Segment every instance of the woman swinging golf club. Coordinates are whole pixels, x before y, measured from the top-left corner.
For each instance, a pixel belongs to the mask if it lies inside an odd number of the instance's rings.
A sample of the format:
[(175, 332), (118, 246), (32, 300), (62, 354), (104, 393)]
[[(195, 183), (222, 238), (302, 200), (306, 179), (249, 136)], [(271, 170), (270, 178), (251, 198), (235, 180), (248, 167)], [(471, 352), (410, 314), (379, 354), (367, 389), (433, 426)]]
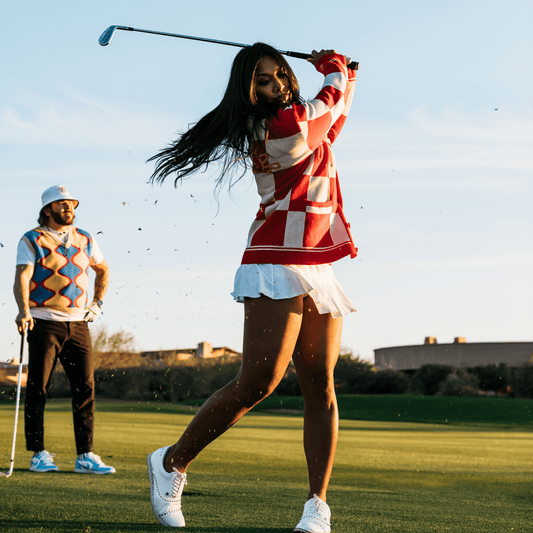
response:
[(356, 311), (334, 277), (331, 263), (348, 255), (355, 258), (356, 252), (342, 209), (342, 200), (331, 146), (345, 122), (353, 94), (356, 72), (346, 67), (350, 60), (332, 50), (313, 51), (310, 61), (325, 78), (322, 88), (314, 100), (306, 103), (300, 98), (297, 80), (283, 56), (269, 45), (257, 43), (240, 51), (234, 60), (228, 85), (221, 103), (173, 143), (150, 159), (157, 163), (151, 180), (161, 182), (172, 173), (176, 173), (175, 183), (215, 161), (221, 161), (224, 167), (216, 183), (217, 190), (238, 164), (251, 165), (261, 198), (259, 211), (251, 227), (243, 259), (235, 278), (234, 299), (244, 303), (245, 314), (242, 365), (235, 379), (211, 396), (203, 405), (176, 444), (158, 449), (148, 456), (152, 506), (159, 521), (166, 526), (183, 527), (185, 522), (181, 509), (181, 497), (189, 465), (202, 450), (275, 389), (283, 376), (292, 357), (304, 400), (304, 448), (307, 461), (310, 489), (301, 520), (293, 531), (329, 533), (331, 512), (325, 500), (333, 463), (338, 433), (338, 415), (333, 374), (339, 352), (343, 315)]

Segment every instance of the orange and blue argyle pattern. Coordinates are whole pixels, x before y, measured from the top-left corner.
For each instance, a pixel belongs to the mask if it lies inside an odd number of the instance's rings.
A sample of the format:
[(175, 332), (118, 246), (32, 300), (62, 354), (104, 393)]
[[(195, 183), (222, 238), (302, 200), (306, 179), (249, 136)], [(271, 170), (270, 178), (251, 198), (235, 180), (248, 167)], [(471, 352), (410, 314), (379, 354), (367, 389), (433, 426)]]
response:
[(90, 263), (92, 240), (91, 234), (78, 228), (70, 228), (71, 233), (67, 244), (61, 242), (51, 234), (40, 228), (36, 228), (26, 233), (23, 237), (36, 253), (35, 269), (30, 284), (29, 307), (50, 307), (58, 309), (73, 308), (85, 308), (88, 298), (87, 294), (89, 279), (88, 270)]

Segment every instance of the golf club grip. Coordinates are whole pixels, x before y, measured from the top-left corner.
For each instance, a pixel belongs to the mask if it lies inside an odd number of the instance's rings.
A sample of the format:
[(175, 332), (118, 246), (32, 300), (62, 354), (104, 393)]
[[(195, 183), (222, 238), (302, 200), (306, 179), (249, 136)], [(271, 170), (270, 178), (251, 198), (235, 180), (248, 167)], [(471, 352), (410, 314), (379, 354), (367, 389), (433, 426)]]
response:
[[(283, 52), (285, 55), (302, 59), (306, 59), (314, 57), (310, 54), (302, 53), (298, 52), (288, 51), (287, 52)], [(358, 70), (359, 66), (359, 62), (352, 61), (351, 63), (346, 66), (350, 69), (357, 70)]]

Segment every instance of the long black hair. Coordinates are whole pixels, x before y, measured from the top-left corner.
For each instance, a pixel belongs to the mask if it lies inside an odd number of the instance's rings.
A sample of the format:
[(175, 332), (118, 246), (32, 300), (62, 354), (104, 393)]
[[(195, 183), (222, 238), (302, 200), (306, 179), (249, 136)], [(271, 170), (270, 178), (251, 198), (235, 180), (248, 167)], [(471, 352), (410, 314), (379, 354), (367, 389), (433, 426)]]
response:
[(241, 50), (234, 59), (226, 91), (219, 105), (193, 125), (175, 141), (147, 160), (156, 162), (156, 167), (149, 181), (162, 183), (170, 174), (175, 173), (174, 185), (202, 168), (207, 169), (210, 163), (222, 161), (222, 169), (216, 181), (215, 191), (222, 185), (225, 176), (239, 164), (243, 166), (243, 170), (238, 179), (242, 177), (249, 165), (248, 159), (250, 143), (253, 133), (262, 121), (266, 120), (287, 104), (271, 104), (259, 101), (256, 92), (255, 74), (259, 61), (265, 56), (270, 56), (278, 61), (287, 74), (289, 82), (289, 104), (301, 102), (298, 81), (284, 57), (275, 49), (269, 45), (259, 42)]

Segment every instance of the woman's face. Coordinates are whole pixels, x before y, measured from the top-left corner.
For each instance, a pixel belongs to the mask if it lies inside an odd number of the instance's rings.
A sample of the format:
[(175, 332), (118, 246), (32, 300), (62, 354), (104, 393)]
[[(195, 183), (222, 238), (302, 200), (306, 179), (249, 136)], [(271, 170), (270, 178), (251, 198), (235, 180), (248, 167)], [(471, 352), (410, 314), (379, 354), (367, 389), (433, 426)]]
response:
[(290, 87), (289, 78), (283, 66), (277, 60), (270, 56), (264, 56), (258, 63), (255, 76), (255, 82), (257, 98), (260, 102), (275, 103), (288, 103), (290, 98)]

